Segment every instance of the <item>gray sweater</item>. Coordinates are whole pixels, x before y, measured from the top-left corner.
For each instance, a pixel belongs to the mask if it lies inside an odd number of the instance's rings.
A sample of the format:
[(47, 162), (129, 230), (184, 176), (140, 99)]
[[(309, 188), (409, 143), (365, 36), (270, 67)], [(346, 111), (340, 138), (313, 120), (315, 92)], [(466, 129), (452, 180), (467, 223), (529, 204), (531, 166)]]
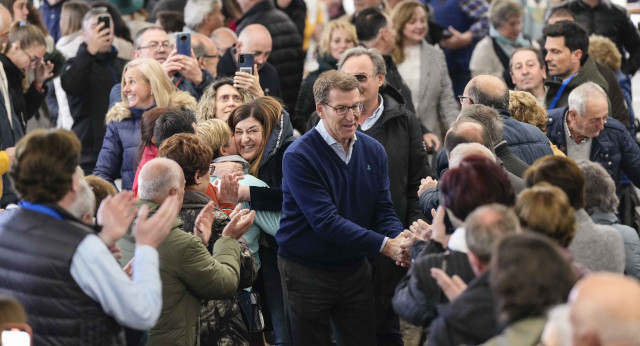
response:
[(606, 213), (595, 207), (595, 211), (591, 214), (591, 218), (596, 224), (603, 225), (609, 225), (618, 231), (622, 237), (624, 244), (626, 258), (625, 271), (628, 275), (632, 276), (640, 280), (640, 239), (636, 230), (628, 226), (619, 223), (615, 213)]
[(576, 222), (578, 226), (575, 236), (569, 247), (575, 261), (583, 265), (592, 272), (603, 271), (614, 272), (623, 274), (625, 265), (625, 252), (622, 238), (618, 232), (613, 228), (609, 226), (599, 225), (595, 224), (584, 209), (580, 209), (576, 211)]

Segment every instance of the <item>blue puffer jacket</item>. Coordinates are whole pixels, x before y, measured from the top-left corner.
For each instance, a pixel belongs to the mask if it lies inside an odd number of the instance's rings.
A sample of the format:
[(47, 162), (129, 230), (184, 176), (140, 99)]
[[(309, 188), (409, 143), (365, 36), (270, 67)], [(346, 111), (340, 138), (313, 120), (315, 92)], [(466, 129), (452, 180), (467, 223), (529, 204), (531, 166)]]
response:
[(505, 110), (497, 109), (499, 112), (504, 122), (503, 134), (502, 138), (506, 141), (509, 148), (513, 154), (526, 163), (530, 165), (538, 159), (544, 156), (553, 155), (553, 151), (550, 146), (548, 139), (540, 129), (532, 125), (521, 122), (511, 117), (510, 113)]
[[(607, 121), (597, 137), (593, 138), (590, 157), (591, 161), (596, 162), (602, 165), (617, 183), (620, 178), (620, 170), (627, 175), (634, 185), (640, 186), (640, 149), (624, 125), (615, 119), (608, 117)], [(556, 145), (562, 151), (566, 154), (566, 139), (564, 131), (564, 120), (569, 108), (567, 107), (549, 111), (547, 123), (547, 134), (552, 143)]]
[[(145, 109), (135, 108), (129, 108), (130, 112), (128, 116), (125, 114), (118, 114), (114, 117), (106, 119), (108, 123), (106, 134), (93, 174), (98, 176), (108, 181), (113, 184), (116, 179), (122, 177), (122, 190), (131, 190), (137, 166), (136, 157), (136, 149), (141, 136), (140, 127), (140, 121)], [(110, 111), (108, 117), (113, 114)]]

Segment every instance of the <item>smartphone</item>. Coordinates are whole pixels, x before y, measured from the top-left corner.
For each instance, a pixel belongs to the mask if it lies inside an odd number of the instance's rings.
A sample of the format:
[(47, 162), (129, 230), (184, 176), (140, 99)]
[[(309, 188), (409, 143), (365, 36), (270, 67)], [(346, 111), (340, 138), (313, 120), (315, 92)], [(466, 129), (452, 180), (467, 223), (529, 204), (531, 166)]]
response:
[(100, 16), (99, 18), (98, 16), (98, 20), (97, 24), (104, 23), (104, 25), (102, 29), (109, 29), (110, 27), (110, 17), (108, 16)]
[(238, 71), (243, 72), (249, 73), (249, 74), (253, 75), (254, 59), (254, 54), (239, 54), (238, 63)]
[(180, 32), (182, 33), (176, 33), (176, 43), (177, 53), (183, 55), (187, 56), (191, 56), (191, 42), (190, 33), (184, 32)]
[(2, 325), (2, 329), (1, 340), (0, 344), (4, 346), (32, 346), (32, 330), (30, 326), (26, 324), (22, 323), (7, 323)]

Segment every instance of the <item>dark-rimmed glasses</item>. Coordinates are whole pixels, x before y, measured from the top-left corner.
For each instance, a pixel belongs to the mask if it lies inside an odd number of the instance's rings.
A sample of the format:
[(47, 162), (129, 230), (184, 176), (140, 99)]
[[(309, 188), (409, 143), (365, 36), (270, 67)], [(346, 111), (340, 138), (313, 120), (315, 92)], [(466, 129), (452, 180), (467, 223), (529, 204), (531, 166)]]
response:
[(326, 103), (323, 103), (327, 106), (331, 108), (335, 111), (338, 116), (345, 116), (351, 109), (354, 113), (360, 113), (363, 109), (364, 106), (363, 103), (359, 103), (355, 105), (350, 107), (346, 106), (342, 106), (340, 105), (335, 107), (330, 105)]

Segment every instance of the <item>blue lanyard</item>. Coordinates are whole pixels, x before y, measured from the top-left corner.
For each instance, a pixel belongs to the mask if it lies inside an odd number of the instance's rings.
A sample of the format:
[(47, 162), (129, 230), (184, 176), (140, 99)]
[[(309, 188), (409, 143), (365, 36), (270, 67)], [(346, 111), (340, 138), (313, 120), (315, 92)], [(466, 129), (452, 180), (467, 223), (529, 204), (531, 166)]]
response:
[(553, 100), (551, 104), (549, 105), (548, 110), (554, 109), (556, 105), (564, 91), (566, 87), (575, 75), (576, 74), (574, 74), (564, 81), (562, 83)]
[(23, 200), (18, 203), (19, 206), (25, 209), (40, 213), (45, 214), (60, 220), (63, 220), (63, 217), (56, 211), (49, 207), (45, 206), (41, 204), (33, 203), (26, 201)]

